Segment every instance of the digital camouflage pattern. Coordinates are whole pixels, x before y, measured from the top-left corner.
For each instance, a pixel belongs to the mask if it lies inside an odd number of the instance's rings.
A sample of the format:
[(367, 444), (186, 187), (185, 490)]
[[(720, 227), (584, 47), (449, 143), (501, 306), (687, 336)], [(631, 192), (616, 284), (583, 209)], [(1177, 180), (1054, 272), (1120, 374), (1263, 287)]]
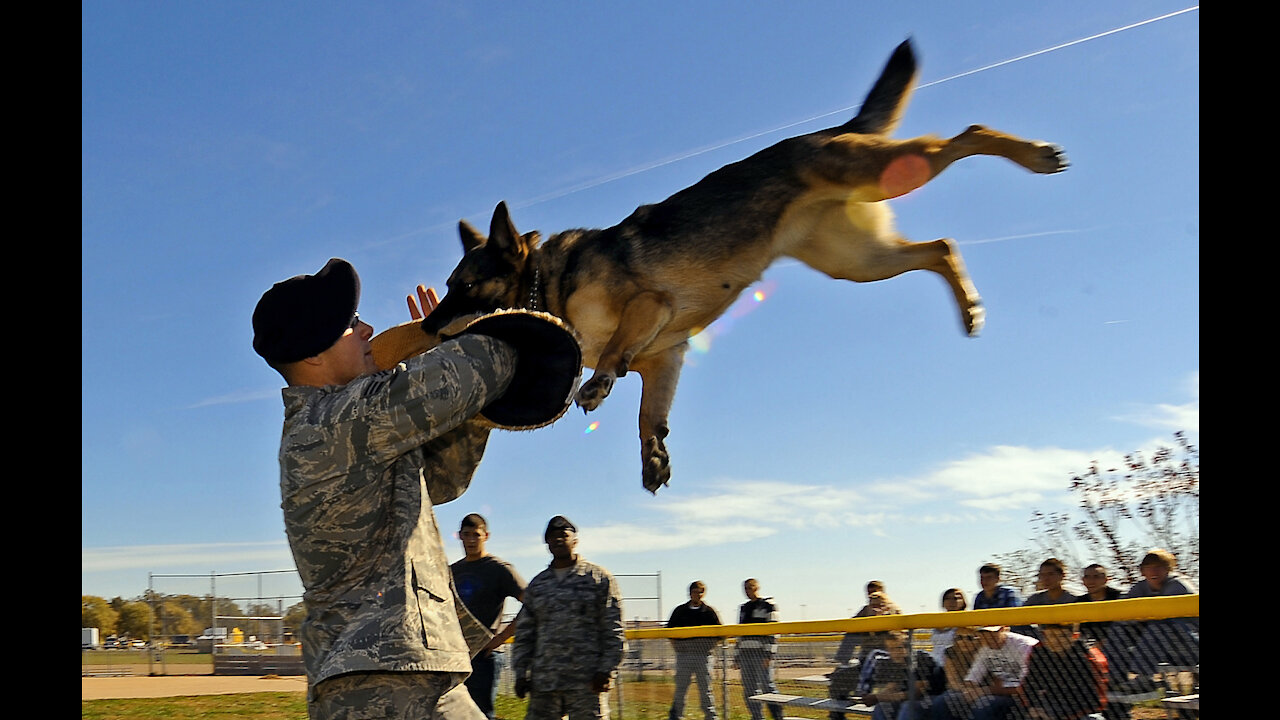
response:
[(541, 692), (535, 691), (531, 693), (524, 720), (560, 720), (566, 717), (570, 720), (602, 720), (609, 717), (607, 697), (607, 693), (595, 693), (588, 685), (575, 690)]
[(399, 720), (484, 720), (484, 716), (475, 706), (464, 689), (450, 673), (351, 673), (330, 679), (318, 688), (315, 701), (308, 704), (309, 720), (362, 720), (380, 718)]
[(620, 590), (613, 576), (606, 569), (580, 558), (562, 579), (549, 567), (534, 577), (526, 587), (522, 609), (518, 615), (512, 653), (512, 665), (515, 678), (530, 678), (532, 693), (588, 689), (595, 673), (613, 674), (621, 661), (625, 641)]
[(351, 672), (457, 672), (455, 684), (470, 671), (470, 653), (459, 620), (469, 620), (469, 638), (476, 649), (491, 637), (457, 599), (432, 505), (456, 499), (467, 488), (486, 447), (489, 429), (472, 417), (505, 389), (512, 376), (517, 354), (505, 343), (485, 336), (471, 335), (455, 339), (393, 368), (357, 379), (344, 386), (284, 388), (285, 418), (279, 457), (285, 529), (302, 583), (307, 614), (299, 633), (311, 691), (324, 680)]

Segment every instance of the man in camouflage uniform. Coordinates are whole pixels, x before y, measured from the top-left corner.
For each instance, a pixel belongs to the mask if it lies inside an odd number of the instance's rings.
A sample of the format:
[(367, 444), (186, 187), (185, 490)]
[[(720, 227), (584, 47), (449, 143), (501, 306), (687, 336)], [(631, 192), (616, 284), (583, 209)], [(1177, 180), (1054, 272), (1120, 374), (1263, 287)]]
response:
[(608, 717), (607, 696), (613, 675), (621, 661), (624, 644), (621, 598), (616, 581), (606, 569), (581, 559), (576, 551), (577, 541), (576, 527), (561, 515), (550, 520), (544, 538), (553, 557), (551, 565), (533, 578), (526, 587), (522, 609), (517, 617), (512, 662), (517, 697), (530, 696), (526, 720), (559, 720), (567, 714), (569, 720), (593, 720)]
[(460, 335), (388, 370), (379, 371), (371, 353), (372, 328), (358, 317), (359, 278), (348, 262), (334, 258), (316, 275), (301, 275), (276, 284), (262, 296), (253, 314), (254, 348), (289, 384), (283, 391), (285, 416), (279, 456), (285, 529), (302, 583), (307, 614), (299, 632), (308, 679), (308, 709), (311, 719), (380, 717), (485, 720), (461, 684), (470, 670), (470, 651), (459, 620), (461, 616), (432, 505), (457, 498), (467, 487), (484, 451), (490, 426), (472, 418), (511, 388), (530, 347), (473, 332)]

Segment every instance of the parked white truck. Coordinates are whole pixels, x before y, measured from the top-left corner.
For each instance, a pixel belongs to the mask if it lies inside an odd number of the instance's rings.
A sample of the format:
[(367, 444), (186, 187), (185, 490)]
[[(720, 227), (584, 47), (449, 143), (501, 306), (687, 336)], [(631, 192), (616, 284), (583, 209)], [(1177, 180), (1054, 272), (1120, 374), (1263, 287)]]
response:
[(99, 628), (82, 628), (82, 649), (101, 649), (99, 633)]

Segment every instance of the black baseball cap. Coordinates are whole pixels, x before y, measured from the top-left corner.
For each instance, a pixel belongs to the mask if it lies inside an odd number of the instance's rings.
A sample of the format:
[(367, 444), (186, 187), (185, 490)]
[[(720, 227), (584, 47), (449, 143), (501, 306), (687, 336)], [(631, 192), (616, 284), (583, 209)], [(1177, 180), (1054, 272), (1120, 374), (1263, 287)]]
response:
[(561, 515), (557, 515), (550, 520), (544, 533), (544, 537), (551, 534), (552, 531), (558, 529), (564, 529), (577, 533), (576, 526), (565, 517)]
[(295, 362), (317, 355), (332, 346), (355, 321), (360, 293), (360, 281), (354, 267), (344, 259), (332, 258), (314, 275), (299, 275), (277, 283), (262, 296), (255, 307), (252, 319), (254, 332), (253, 349), (273, 366)]

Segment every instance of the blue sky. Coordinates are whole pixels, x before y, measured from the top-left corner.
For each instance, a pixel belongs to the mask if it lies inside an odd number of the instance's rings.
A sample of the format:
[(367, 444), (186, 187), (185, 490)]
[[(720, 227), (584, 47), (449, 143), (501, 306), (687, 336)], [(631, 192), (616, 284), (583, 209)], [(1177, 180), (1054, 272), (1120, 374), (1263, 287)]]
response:
[[(551, 427), (528, 433), (496, 432), (469, 492), (436, 511), (447, 532), (469, 511), (485, 513), (494, 530), (489, 547), (531, 578), (548, 560), (540, 535), (549, 516), (564, 513), (580, 527), (581, 554), (619, 573), (661, 572), (664, 616), (697, 578), (723, 613), (742, 601), (741, 579), (756, 576), (789, 620), (841, 617), (862, 605), (862, 584), (877, 577), (906, 610), (934, 610), (943, 588), (976, 589), (976, 567), (995, 554), (1029, 546), (1030, 512), (1062, 508), (1070, 475), (1185, 432), (1199, 442), (1199, 8), (1172, 2), (853, 3), (830, 0), (792, 3), (114, 3), (82, 4), (82, 593), (131, 597), (146, 590), (149, 575), (291, 569), (278, 494), (279, 378), (251, 350), (250, 312), (273, 281), (318, 270), (333, 255), (351, 260), (363, 278), (361, 316), (379, 329), (408, 319), (403, 297), (419, 282), (440, 287), (459, 258), (458, 219), (486, 228), (493, 206), (505, 199), (521, 231), (607, 226), (776, 141), (850, 118), (894, 46), (910, 35), (921, 61), (920, 84), (897, 136), (954, 135), (973, 122), (1064, 146), (1072, 167), (1058, 176), (1035, 176), (999, 158), (968, 158), (892, 206), (908, 239), (955, 238), (988, 312), (982, 336), (965, 338), (943, 281), (919, 272), (872, 284), (837, 283), (795, 261), (779, 261), (728, 318), (705, 333), (687, 359), (671, 417), (672, 484), (654, 497), (641, 489), (636, 421), (640, 379), (628, 375), (592, 416), (573, 410)], [(157, 591), (204, 593), (209, 582), (164, 579)], [(637, 603), (628, 615), (653, 615), (652, 603)]]

